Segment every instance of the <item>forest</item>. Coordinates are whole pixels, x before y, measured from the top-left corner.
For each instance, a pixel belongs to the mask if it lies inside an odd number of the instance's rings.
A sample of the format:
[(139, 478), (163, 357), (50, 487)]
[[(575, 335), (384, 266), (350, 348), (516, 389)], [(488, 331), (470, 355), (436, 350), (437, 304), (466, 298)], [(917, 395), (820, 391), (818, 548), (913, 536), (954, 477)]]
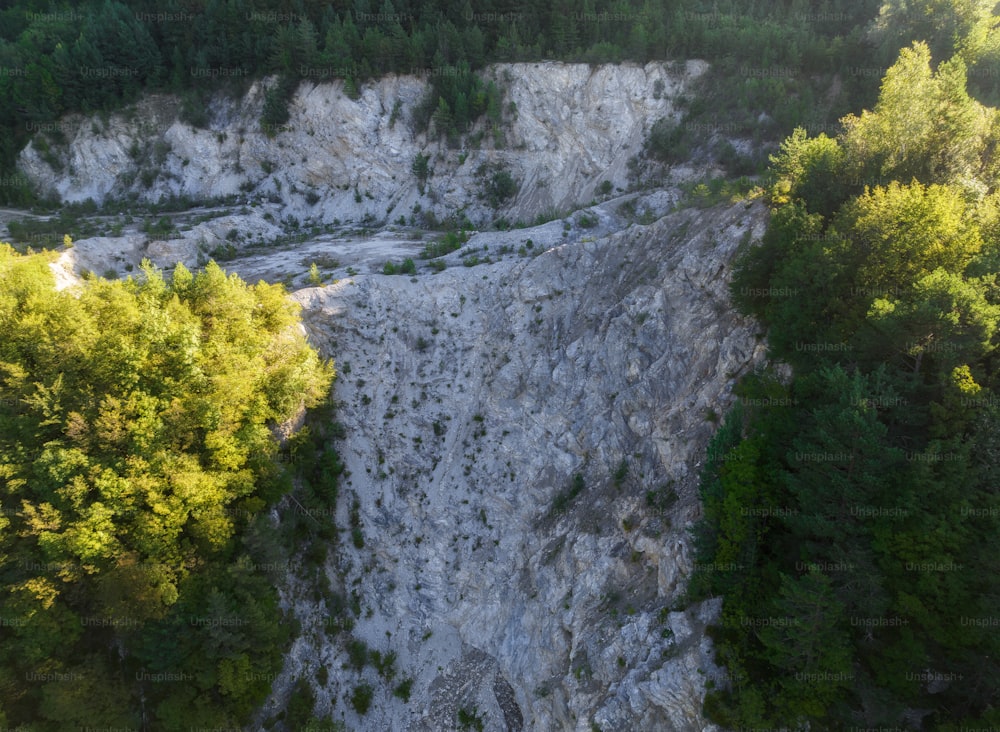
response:
[(783, 379), (774, 367), (752, 374), (739, 384), (739, 400), (713, 439), (702, 478), (703, 520), (697, 530), (699, 561), (690, 589), (694, 597), (724, 595), (723, 621), (712, 632), (731, 683), (708, 694), (705, 712), (727, 727), (818, 729), (872, 728), (953, 730), (995, 729), (1000, 722), (1000, 408), (997, 346), (1000, 342), (1000, 171), (994, 152), (1000, 139), (1000, 114), (967, 95), (965, 63), (959, 55), (935, 63), (926, 43), (905, 48), (885, 75), (875, 108), (844, 117), (837, 137), (794, 131), (774, 157), (766, 197), (774, 210), (763, 243), (743, 252), (730, 288), (736, 305), (766, 326), (772, 363), (788, 363), (794, 376)]

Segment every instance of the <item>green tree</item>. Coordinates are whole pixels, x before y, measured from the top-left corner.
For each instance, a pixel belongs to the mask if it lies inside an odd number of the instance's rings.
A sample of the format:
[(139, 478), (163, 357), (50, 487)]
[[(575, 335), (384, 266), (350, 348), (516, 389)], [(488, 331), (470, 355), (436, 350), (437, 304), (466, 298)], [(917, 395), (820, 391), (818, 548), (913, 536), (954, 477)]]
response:
[(863, 185), (871, 181), (892, 178), (907, 180), (912, 177), (926, 181), (927, 151), (927, 140), (935, 123), (934, 99), (936, 90), (930, 63), (930, 52), (926, 44), (914, 43), (912, 47), (902, 49), (897, 62), (887, 71), (882, 83), (878, 101), (873, 111), (863, 111), (860, 117), (849, 115), (843, 119), (847, 155), (854, 167), (853, 172)]
[(966, 65), (958, 58), (941, 64), (936, 73), (931, 70), (931, 54), (925, 43), (914, 43), (912, 47), (901, 49), (898, 61), (886, 72), (874, 111), (863, 111), (860, 117), (850, 114), (842, 120), (845, 128), (844, 143), (850, 173), (859, 188), (892, 179), (908, 182), (912, 177), (924, 183), (953, 183), (976, 188), (975, 181), (980, 172), (980, 160), (984, 152), (992, 115), (966, 94)]
[(958, 53), (969, 63), (980, 57), (989, 44), (997, 28), (997, 20), (993, 13), (995, 7), (987, 0), (885, 0), (870, 30), (870, 35), (878, 44), (883, 58), (891, 58), (900, 47), (915, 40), (927, 42), (937, 60), (944, 60)]
[(844, 153), (837, 141), (822, 134), (815, 138), (809, 138), (804, 128), (796, 128), (790, 137), (782, 142), (779, 154), (771, 157), (772, 170), (777, 180), (771, 195), (775, 203), (782, 204), (794, 198), (806, 201), (811, 210), (827, 217), (831, 216), (848, 196), (843, 181)]
[(298, 86), (297, 78), (290, 75), (281, 75), (268, 90), (265, 99), (261, 115), (261, 120), (265, 133), (269, 136), (274, 136), (274, 130), (288, 122), (290, 116), (288, 105)]
[(981, 238), (960, 191), (950, 187), (938, 185), (924, 186), (917, 182), (906, 185), (893, 181), (888, 186), (872, 188), (845, 206), (837, 223), (838, 230), (851, 233), (835, 257), (857, 271), (855, 284), (859, 291), (875, 293), (891, 292), (901, 287), (908, 289), (924, 275), (940, 268), (953, 273), (962, 273), (982, 248)]
[(450, 105), (444, 97), (439, 97), (436, 109), (431, 120), (434, 126), (435, 133), (439, 138), (444, 136), (451, 130), (454, 123), (454, 119)]
[(937, 269), (914, 283), (912, 291), (899, 298), (887, 297), (875, 299), (867, 316), (872, 330), (869, 351), (882, 357), (900, 359), (900, 367), (918, 373), (930, 360), (937, 385), (945, 385), (956, 368), (980, 362), (992, 352), (1000, 313), (1000, 306), (988, 302), (988, 292), (994, 285), (992, 280), (966, 280), (960, 275)]
[(821, 572), (811, 571), (799, 577), (782, 575), (769, 620), (774, 621), (756, 631), (768, 661), (783, 672), (778, 695), (772, 701), (778, 718), (790, 723), (826, 719), (828, 709), (851, 684), (853, 676), (851, 664), (851, 647), (844, 608), (834, 597), (830, 579)]
[[(997, 636), (980, 623), (955, 620), (987, 617), (997, 598), (996, 505), (996, 485), (995, 352), (1000, 301), (995, 284), (1000, 265), (994, 164), (995, 112), (968, 99), (962, 61), (944, 62), (933, 73), (926, 44), (914, 44), (887, 73), (875, 111), (844, 119), (845, 132), (835, 141), (795, 131), (773, 159), (772, 216), (762, 243), (741, 252), (731, 288), (736, 304), (766, 322), (771, 353), (795, 367), (787, 392), (799, 404), (723, 422), (701, 478), (705, 520), (696, 533), (699, 558), (708, 563), (740, 556), (740, 573), (694, 574), (692, 592), (724, 592), (723, 624), (713, 631), (718, 659), (731, 671), (731, 688), (706, 696), (706, 714), (729, 727), (803, 725), (834, 730), (855, 724), (908, 726), (905, 709), (925, 708), (930, 725), (943, 730), (992, 717), (996, 694)], [(787, 515), (753, 526), (745, 506), (776, 504), (789, 508)], [(933, 669), (963, 681), (930, 690), (913, 669)], [(795, 622), (767, 624), (749, 636), (739, 620), (768, 616)], [(747, 377), (738, 389), (745, 394), (761, 394), (758, 377)], [(714, 449), (726, 457), (719, 468)]]

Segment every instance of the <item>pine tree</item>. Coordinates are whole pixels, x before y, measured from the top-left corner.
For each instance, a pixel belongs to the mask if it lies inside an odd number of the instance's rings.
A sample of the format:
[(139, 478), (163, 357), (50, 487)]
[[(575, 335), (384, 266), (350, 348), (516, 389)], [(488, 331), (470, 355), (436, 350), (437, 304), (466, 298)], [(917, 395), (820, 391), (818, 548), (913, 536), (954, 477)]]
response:
[(315, 27), (309, 19), (305, 18), (300, 21), (297, 27), (298, 41), (295, 57), (296, 71), (300, 73), (304, 69), (308, 70), (315, 67), (319, 56), (317, 34)]
[(777, 698), (772, 700), (777, 716), (787, 722), (803, 722), (809, 719), (825, 719), (828, 708), (851, 683), (853, 676), (851, 665), (851, 647), (844, 608), (833, 595), (830, 579), (821, 572), (811, 571), (800, 577), (782, 575), (779, 588), (768, 619), (774, 622), (761, 628), (757, 634), (764, 648), (763, 658), (783, 672), (783, 678)]
[(469, 103), (464, 92), (458, 91), (455, 96), (453, 122), (454, 128), (463, 133), (468, 127), (470, 122)]
[(450, 106), (444, 97), (439, 97), (437, 108), (432, 117), (435, 133), (440, 138), (447, 134), (453, 125), (454, 121)]
[(338, 20), (328, 29), (324, 44), (323, 56), (324, 62), (336, 70), (337, 74), (345, 74), (353, 65), (352, 52), (341, 25)]

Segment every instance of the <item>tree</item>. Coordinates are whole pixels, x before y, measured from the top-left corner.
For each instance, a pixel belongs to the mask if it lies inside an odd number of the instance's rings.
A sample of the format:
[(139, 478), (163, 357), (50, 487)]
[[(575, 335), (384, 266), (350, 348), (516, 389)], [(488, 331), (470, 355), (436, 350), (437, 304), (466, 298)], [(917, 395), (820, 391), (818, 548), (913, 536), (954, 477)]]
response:
[(275, 83), (269, 88), (266, 94), (261, 116), (261, 120), (265, 133), (270, 137), (274, 136), (276, 128), (283, 126), (290, 118), (288, 107), (290, 100), (298, 86), (297, 78), (291, 75), (285, 75), (279, 77)]
[(127, 687), (100, 655), (93, 654), (83, 658), (81, 663), (69, 667), (41, 689), (41, 707), (43, 716), (63, 728), (91, 726), (98, 719), (112, 727), (128, 727), (139, 724), (139, 715), (130, 709)]
[(768, 618), (774, 622), (757, 630), (766, 661), (784, 672), (777, 697), (771, 701), (779, 718), (788, 722), (826, 719), (828, 709), (851, 684), (853, 677), (851, 665), (851, 647), (844, 608), (833, 595), (830, 579), (821, 572), (813, 570), (799, 577), (783, 575)]
[(464, 92), (458, 91), (455, 96), (454, 109), (454, 124), (456, 129), (461, 132), (467, 131), (470, 121), (470, 113), (468, 100)]
[(434, 126), (435, 134), (440, 138), (447, 134), (451, 129), (454, 123), (454, 120), (450, 106), (444, 97), (439, 97), (436, 110), (433, 115), (431, 120)]
[(429, 165), (430, 156), (417, 153), (411, 165), (411, 171), (417, 179), (418, 183), (418, 188), (421, 194), (423, 194), (427, 179), (431, 176), (431, 172)]
[(879, 15), (870, 28), (870, 37), (878, 43), (883, 58), (890, 59), (903, 44), (916, 40), (928, 43), (935, 59), (942, 60), (950, 58), (957, 53), (968, 63), (972, 63), (982, 54), (997, 26), (997, 21), (993, 13), (995, 6), (988, 0), (886, 0), (880, 8)]
[(354, 66), (351, 48), (340, 22), (338, 21), (331, 25), (326, 34), (323, 53), (324, 62), (345, 74)]
[(296, 71), (300, 72), (303, 68), (310, 69), (316, 65), (319, 56), (318, 47), (318, 41), (316, 29), (312, 22), (307, 18), (303, 18), (299, 23), (297, 29), (297, 46), (295, 55)]
[(776, 181), (772, 195), (776, 203), (785, 203), (794, 197), (803, 200), (811, 211), (830, 217), (848, 196), (843, 181), (844, 152), (836, 140), (821, 134), (815, 138), (809, 138), (804, 128), (796, 128), (790, 137), (783, 141), (778, 155), (771, 156), (772, 169), (775, 173)]
[(925, 43), (914, 43), (912, 47), (902, 49), (897, 62), (886, 72), (874, 111), (863, 111), (860, 117), (849, 115), (843, 119), (845, 130), (844, 143), (853, 168), (852, 172), (862, 185), (867, 181), (890, 178), (906, 180), (913, 177), (926, 181), (927, 139), (935, 123), (935, 111), (934, 107), (935, 85), (930, 65), (931, 55)]
[(886, 72), (874, 110), (862, 112), (860, 117), (849, 115), (842, 120), (845, 130), (843, 138), (850, 173), (858, 189), (892, 179), (908, 182), (912, 177), (924, 183), (951, 183), (975, 188), (991, 115), (966, 93), (966, 65), (960, 58), (940, 64), (936, 73), (931, 70), (931, 55), (926, 43), (914, 43), (912, 47), (902, 49), (897, 62)]
[(872, 188), (844, 207), (837, 223), (838, 230), (851, 234), (836, 256), (856, 270), (856, 286), (861, 291), (875, 293), (891, 292), (901, 287), (908, 289), (923, 276), (939, 268), (952, 273), (962, 273), (982, 247), (981, 238), (960, 191), (948, 186), (936, 185), (926, 186), (914, 181), (908, 185), (893, 181), (888, 186)]
[[(1000, 595), (997, 585), (997, 436), (995, 408), (997, 332), (1000, 208), (996, 200), (996, 112), (968, 99), (962, 60), (944, 62), (933, 73), (926, 43), (904, 50), (885, 78), (875, 110), (843, 119), (845, 131), (836, 141), (795, 131), (772, 160), (774, 211), (761, 245), (742, 251), (733, 280), (732, 297), (742, 311), (755, 314), (768, 325), (770, 353), (795, 367), (786, 392), (799, 403), (734, 423), (727, 418), (719, 432), (725, 460), (719, 467), (714, 442), (701, 483), (706, 520), (695, 535), (702, 562), (740, 557), (741, 572), (692, 580), (693, 592), (723, 591), (723, 626), (713, 631), (718, 657), (734, 678), (730, 688), (706, 697), (706, 714), (728, 727), (788, 725), (838, 729), (856, 724), (908, 726), (904, 709), (926, 709), (936, 728), (955, 729), (965, 721), (991, 719), (997, 696), (997, 638), (982, 622), (955, 623), (955, 619), (987, 618)], [(746, 506), (776, 504), (789, 508), (787, 515), (755, 527), (746, 515)], [(930, 689), (912, 670), (929, 669), (962, 680)], [(789, 622), (764, 623), (751, 637), (737, 621), (765, 616)], [(756, 377), (746, 377), (739, 392), (759, 393)]]
[(965, 62), (960, 58), (955, 58), (939, 65), (935, 78), (936, 90), (933, 100), (936, 106), (937, 120), (929, 135), (928, 144), (929, 165), (931, 180), (952, 181), (969, 185), (980, 173), (981, 161), (985, 152), (989, 121), (991, 117), (983, 107), (970, 98), (966, 89), (967, 71)]
[(85, 38), (92, 42), (106, 65), (102, 67), (90, 69), (91, 74), (102, 70), (109, 73), (103, 80), (103, 84), (121, 98), (128, 98), (137, 93), (145, 80), (158, 78), (160, 70), (160, 52), (147, 29), (129, 8), (116, 0), (105, 0), (99, 13), (89, 17), (80, 38)]
[(968, 369), (968, 364), (978, 364), (992, 351), (1000, 313), (1000, 306), (990, 303), (987, 298), (994, 281), (968, 280), (939, 268), (915, 282), (912, 290), (899, 297), (876, 298), (868, 314), (868, 323), (872, 326), (874, 342), (868, 348), (873, 352), (887, 350), (886, 357), (901, 359), (901, 367), (919, 374), (927, 359), (932, 363), (936, 383), (943, 386), (957, 367)]

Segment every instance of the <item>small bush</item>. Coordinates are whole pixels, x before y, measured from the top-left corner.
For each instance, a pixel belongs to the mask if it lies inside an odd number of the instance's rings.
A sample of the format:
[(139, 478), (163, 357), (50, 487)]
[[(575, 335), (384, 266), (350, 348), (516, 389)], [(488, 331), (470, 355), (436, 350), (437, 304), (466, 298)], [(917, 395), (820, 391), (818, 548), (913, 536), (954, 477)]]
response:
[(424, 259), (431, 259), (443, 256), (460, 248), (468, 239), (468, 234), (464, 231), (455, 232), (453, 231), (447, 231), (441, 240), (429, 243), (425, 245), (419, 256)]
[(292, 729), (305, 727), (307, 720), (311, 717), (315, 703), (315, 698), (309, 683), (300, 678), (296, 683), (285, 712), (285, 721)]
[(400, 684), (396, 686), (393, 692), (394, 696), (401, 699), (405, 702), (408, 702), (410, 698), (412, 688), (413, 680), (412, 678), (405, 678)]
[(390, 651), (383, 655), (377, 651), (371, 653), (373, 664), (379, 673), (387, 682), (391, 683), (394, 679), (396, 675), (396, 670), (395, 666), (397, 658), (396, 651)]
[(551, 515), (557, 515), (565, 512), (568, 508), (570, 503), (584, 490), (585, 486), (584, 478), (581, 474), (577, 474), (573, 478), (570, 486), (556, 495), (551, 510)]
[(684, 128), (667, 118), (662, 118), (653, 124), (646, 142), (644, 151), (647, 156), (662, 163), (677, 163), (687, 159), (689, 151), (684, 139)]
[(185, 94), (182, 100), (179, 116), (181, 120), (195, 128), (202, 129), (208, 128), (210, 121), (204, 95), (197, 91), (193, 90)]
[(493, 209), (497, 209), (510, 199), (515, 197), (519, 189), (519, 185), (504, 166), (495, 163), (491, 165), (483, 165), (476, 171), (480, 184), (479, 197), (487, 202)]
[(347, 644), (347, 649), (350, 666), (358, 671), (362, 670), (369, 660), (369, 653), (367, 645), (363, 640), (357, 639), (353, 639)]
[(624, 482), (628, 474), (628, 466), (627, 461), (623, 459), (616, 470), (613, 477), (614, 485), (620, 488)]
[(352, 706), (358, 714), (363, 715), (369, 711), (374, 693), (372, 687), (368, 684), (363, 682), (356, 687), (352, 693), (350, 698), (350, 702)]
[(143, 231), (150, 236), (165, 239), (175, 232), (174, 227), (169, 217), (165, 216), (155, 221), (151, 219), (147, 220), (143, 226)]
[(465, 708), (458, 709), (457, 717), (458, 723), (461, 729), (466, 730), (474, 730), (477, 732), (482, 732), (484, 728), (484, 722), (483, 718), (475, 713), (475, 709), (469, 710)]
[(211, 250), (210, 257), (217, 262), (231, 261), (237, 257), (239, 253), (238, 249), (231, 243), (225, 243), (227, 244), (220, 245)]
[(393, 108), (390, 115), (389, 124), (390, 129), (392, 129), (399, 118), (401, 114), (402, 108), (402, 100), (396, 99), (394, 103)]

